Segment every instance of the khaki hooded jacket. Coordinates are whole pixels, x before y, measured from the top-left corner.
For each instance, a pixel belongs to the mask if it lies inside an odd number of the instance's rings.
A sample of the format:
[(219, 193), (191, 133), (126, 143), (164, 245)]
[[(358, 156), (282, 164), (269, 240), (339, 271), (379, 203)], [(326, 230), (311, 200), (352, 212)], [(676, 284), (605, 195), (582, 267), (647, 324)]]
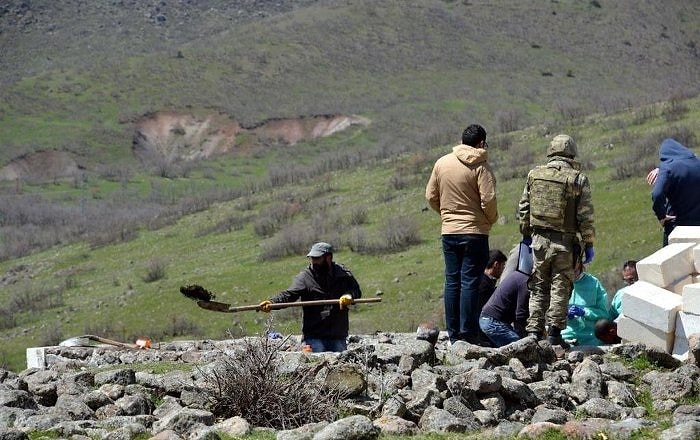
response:
[(496, 177), (487, 161), (488, 157), (487, 150), (461, 144), (454, 147), (452, 152), (445, 155), (436, 161), (426, 188), (426, 199), (430, 207), (440, 214), (442, 223), (441, 234), (445, 235), (456, 234), (481, 234), (488, 235), (498, 216), (496, 194)]

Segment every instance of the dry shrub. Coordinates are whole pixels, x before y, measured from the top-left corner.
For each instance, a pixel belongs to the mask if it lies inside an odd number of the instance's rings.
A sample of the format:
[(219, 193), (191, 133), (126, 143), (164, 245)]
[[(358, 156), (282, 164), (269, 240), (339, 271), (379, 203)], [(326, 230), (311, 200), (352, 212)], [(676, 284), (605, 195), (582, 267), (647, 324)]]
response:
[(158, 258), (154, 258), (149, 261), (146, 268), (146, 273), (143, 278), (144, 282), (149, 283), (157, 281), (164, 278), (166, 275), (166, 263), (162, 260)]
[(281, 347), (286, 343), (286, 339), (272, 340), (265, 338), (249, 338), (244, 340), (243, 347), (231, 353), (226, 353), (219, 362), (218, 367), (208, 371), (201, 371), (206, 384), (205, 394), (213, 414), (218, 417), (225, 418), (239, 416), (245, 419), (253, 426), (267, 427), (282, 430), (297, 428), (306, 424), (322, 421), (334, 421), (337, 417), (338, 393), (324, 389), (324, 385), (315, 380), (317, 369), (323, 366), (323, 363), (304, 365), (292, 372), (281, 372), (280, 365), (282, 360), (279, 354)]

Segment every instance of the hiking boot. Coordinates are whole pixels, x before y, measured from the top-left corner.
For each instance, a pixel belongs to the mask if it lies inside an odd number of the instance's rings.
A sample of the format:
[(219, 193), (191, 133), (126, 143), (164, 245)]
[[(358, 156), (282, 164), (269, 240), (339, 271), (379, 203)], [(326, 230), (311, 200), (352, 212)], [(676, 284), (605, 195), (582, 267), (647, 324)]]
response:
[(542, 340), (542, 336), (540, 332), (527, 332), (527, 337), (534, 337), (537, 341)]
[(549, 343), (553, 346), (558, 345), (565, 349), (571, 348), (570, 346), (561, 336), (561, 330), (555, 327), (551, 327), (547, 339)]

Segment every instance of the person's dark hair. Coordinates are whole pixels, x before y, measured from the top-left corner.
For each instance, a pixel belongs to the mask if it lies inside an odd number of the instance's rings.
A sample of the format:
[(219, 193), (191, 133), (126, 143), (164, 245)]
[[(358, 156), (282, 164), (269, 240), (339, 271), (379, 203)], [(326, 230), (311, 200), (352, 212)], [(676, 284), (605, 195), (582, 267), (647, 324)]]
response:
[(636, 271), (636, 265), (637, 261), (635, 260), (629, 260), (623, 263), (623, 270), (629, 268), (635, 269)]
[(497, 249), (492, 249), (489, 253), (489, 259), (486, 267), (488, 268), (492, 268), (493, 267), (495, 263), (504, 263), (508, 260), (507, 259), (506, 255), (501, 251)]
[(462, 144), (472, 146), (474, 147), (486, 139), (486, 133), (485, 129), (481, 126), (477, 124), (472, 124), (465, 129), (462, 134)]
[(594, 336), (606, 344), (618, 343), (622, 340), (617, 335), (617, 323), (611, 320), (607, 319), (600, 319), (595, 322)]

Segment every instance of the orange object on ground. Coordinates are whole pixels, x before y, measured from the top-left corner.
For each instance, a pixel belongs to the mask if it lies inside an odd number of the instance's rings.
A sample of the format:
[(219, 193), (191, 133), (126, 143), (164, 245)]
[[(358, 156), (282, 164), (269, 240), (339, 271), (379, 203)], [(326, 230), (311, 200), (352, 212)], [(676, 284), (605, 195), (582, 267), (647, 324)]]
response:
[(147, 349), (151, 348), (151, 343), (150, 339), (146, 338), (140, 338), (136, 340), (136, 344), (139, 348), (143, 349)]

